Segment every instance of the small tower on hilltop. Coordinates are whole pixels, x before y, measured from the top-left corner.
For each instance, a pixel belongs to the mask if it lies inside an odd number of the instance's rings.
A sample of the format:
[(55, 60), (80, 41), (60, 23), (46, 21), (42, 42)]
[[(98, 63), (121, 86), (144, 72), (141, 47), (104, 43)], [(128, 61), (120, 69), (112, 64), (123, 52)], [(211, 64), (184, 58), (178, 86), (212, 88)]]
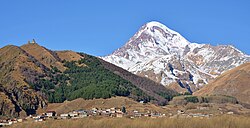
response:
[(36, 42), (34, 38), (31, 43), (32, 44), (36, 44)]
[(36, 39), (32, 39), (32, 40), (31, 42), (29, 39), (28, 44), (37, 44), (35, 40)]

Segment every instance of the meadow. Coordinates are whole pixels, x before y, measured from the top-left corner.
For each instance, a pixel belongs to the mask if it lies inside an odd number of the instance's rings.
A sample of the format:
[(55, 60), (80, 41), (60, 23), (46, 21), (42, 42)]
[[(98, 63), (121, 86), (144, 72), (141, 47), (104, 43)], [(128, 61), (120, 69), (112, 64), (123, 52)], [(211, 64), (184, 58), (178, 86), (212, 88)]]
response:
[(23, 128), (250, 128), (250, 117), (241, 116), (229, 115), (222, 115), (224, 116), (220, 116), (209, 118), (158, 118), (154, 119), (150, 118), (137, 118), (133, 119), (127, 118), (117, 118), (91, 117), (79, 119), (59, 120), (48, 120), (44, 122), (37, 122), (29, 121), (12, 125), (10, 128), (16, 128), (14, 127)]

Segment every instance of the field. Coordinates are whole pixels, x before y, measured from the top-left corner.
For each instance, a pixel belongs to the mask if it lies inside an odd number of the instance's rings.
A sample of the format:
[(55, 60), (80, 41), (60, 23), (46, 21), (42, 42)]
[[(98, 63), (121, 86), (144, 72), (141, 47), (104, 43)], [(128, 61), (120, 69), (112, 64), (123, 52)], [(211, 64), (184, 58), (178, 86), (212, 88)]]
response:
[(143, 112), (149, 110), (160, 112), (164, 112), (166, 110), (162, 109), (162, 108), (150, 103), (145, 104), (141, 104), (129, 98), (123, 97), (111, 97), (113, 98), (106, 99), (102, 99), (86, 100), (79, 98), (75, 100), (71, 101), (66, 101), (63, 103), (55, 103), (49, 104), (47, 108), (45, 109), (40, 109), (39, 108), (38, 113), (42, 113), (47, 111), (52, 110), (57, 112), (57, 114), (67, 113), (72, 111), (74, 110), (83, 109), (90, 110), (93, 108), (110, 108), (115, 107), (120, 108), (123, 106), (125, 106), (128, 111), (137, 110), (141, 112)]
[(10, 128), (16, 128), (14, 127), (23, 128), (249, 128), (250, 126), (250, 117), (238, 116), (223, 115), (223, 116), (208, 118), (159, 118), (155, 119), (149, 118), (138, 118), (136, 119), (122, 118), (94, 117), (90, 117), (81, 119), (59, 120), (48, 120), (44, 122), (37, 122), (29, 121), (22, 123), (12, 125)]
[[(126, 106), (127, 111), (137, 110), (141, 112), (145, 112), (148, 110), (163, 113), (161, 114), (166, 114), (166, 117), (158, 118), (143, 117), (131, 119), (126, 117), (118, 118), (105, 117), (95, 116), (90, 116), (85, 118), (77, 119), (73, 119), (59, 120), (49, 119), (43, 122), (36, 122), (32, 119), (26, 121), (21, 123), (14, 124), (10, 128), (18, 127), (19, 128), (250, 128), (250, 110), (245, 108), (239, 104), (226, 103), (222, 104), (212, 103), (188, 103), (185, 105), (178, 105), (174, 103), (179, 102), (184, 97), (179, 97), (175, 98), (174, 102), (169, 105), (160, 107), (150, 103), (144, 104), (139, 103), (125, 97), (115, 97), (107, 99), (103, 99), (85, 100), (80, 98), (72, 101), (67, 101), (63, 103), (57, 103), (49, 104), (46, 110), (39, 110), (38, 114), (50, 110), (56, 111), (58, 114), (71, 112), (74, 110), (82, 109), (89, 110), (94, 107), (101, 108), (106, 108)], [(206, 114), (211, 114), (210, 118), (194, 117), (187, 116), (195, 113)], [(182, 110), (186, 113), (182, 114), (178, 114), (178, 110)], [(229, 112), (235, 113), (231, 115), (226, 114)]]

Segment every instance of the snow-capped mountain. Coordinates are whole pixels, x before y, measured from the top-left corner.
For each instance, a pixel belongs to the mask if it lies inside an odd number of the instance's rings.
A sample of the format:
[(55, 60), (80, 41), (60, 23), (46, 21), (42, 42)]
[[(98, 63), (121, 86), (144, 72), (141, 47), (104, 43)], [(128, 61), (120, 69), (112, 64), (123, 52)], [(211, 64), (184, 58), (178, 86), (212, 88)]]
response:
[(250, 57), (232, 46), (228, 45), (224, 45), (214, 46), (207, 44), (203, 44), (191, 43), (178, 33), (170, 29), (164, 25), (158, 22), (153, 21), (143, 25), (140, 29), (125, 45), (114, 52), (110, 55), (103, 57), (103, 59), (127, 70), (133, 73), (138, 75), (147, 77), (155, 81), (167, 86), (172, 86), (179, 91), (187, 91), (182, 88), (188, 89), (191, 93), (204, 85), (208, 83), (208, 82), (224, 72), (246, 62), (250, 62)]

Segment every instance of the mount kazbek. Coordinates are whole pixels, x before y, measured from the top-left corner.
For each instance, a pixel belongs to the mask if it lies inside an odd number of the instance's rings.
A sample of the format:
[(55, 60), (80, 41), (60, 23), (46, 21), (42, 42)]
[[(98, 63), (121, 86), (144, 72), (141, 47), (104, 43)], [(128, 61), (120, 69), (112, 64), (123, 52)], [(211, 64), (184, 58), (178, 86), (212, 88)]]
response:
[(101, 58), (120, 67), (140, 76), (146, 77), (157, 82), (170, 87), (178, 91), (183, 93), (187, 91), (191, 93), (201, 88), (210, 81), (214, 79), (221, 74), (226, 71), (236, 67), (242, 64), (250, 61), (250, 56), (245, 54), (236, 48), (230, 45), (223, 45), (213, 46), (209, 44), (204, 44), (192, 43), (190, 42), (177, 32), (170, 29), (164, 25), (156, 21), (152, 21), (142, 26), (136, 34), (122, 47), (118, 49), (111, 54)]

